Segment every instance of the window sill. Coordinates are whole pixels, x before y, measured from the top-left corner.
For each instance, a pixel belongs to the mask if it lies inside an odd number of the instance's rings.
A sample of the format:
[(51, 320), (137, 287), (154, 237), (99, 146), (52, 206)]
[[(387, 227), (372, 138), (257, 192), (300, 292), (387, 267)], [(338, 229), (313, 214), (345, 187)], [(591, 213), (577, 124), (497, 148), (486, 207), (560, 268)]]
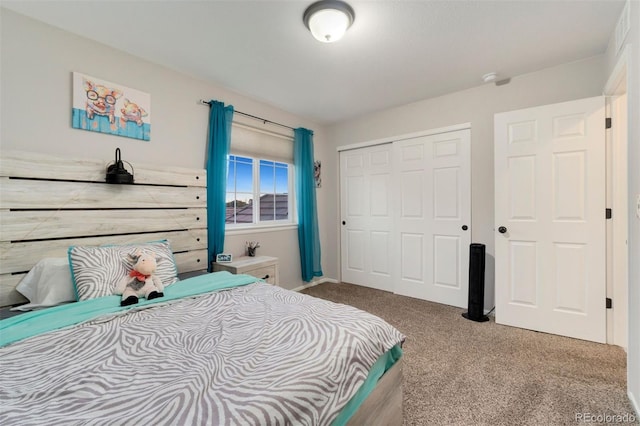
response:
[(225, 228), (225, 235), (237, 235), (250, 234), (270, 232), (276, 232), (280, 231), (293, 230), (298, 228), (298, 224), (280, 224), (276, 225), (259, 225), (247, 227), (235, 228)]

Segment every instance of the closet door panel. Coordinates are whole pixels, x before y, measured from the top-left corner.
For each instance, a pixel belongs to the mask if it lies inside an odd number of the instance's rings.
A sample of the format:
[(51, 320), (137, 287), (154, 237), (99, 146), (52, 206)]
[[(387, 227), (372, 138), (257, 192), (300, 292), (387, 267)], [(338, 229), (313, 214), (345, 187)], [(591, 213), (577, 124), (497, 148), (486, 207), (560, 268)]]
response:
[(341, 194), (341, 239), (342, 281), (398, 293), (404, 295), (466, 308), (468, 296), (468, 253), (471, 240), (470, 183), (470, 129), (395, 141), (391, 143), (340, 152)]
[[(399, 273), (395, 280), (395, 291), (400, 294), (460, 307), (467, 306), (468, 290), (468, 250), (470, 242), (470, 130), (452, 132), (421, 137), (394, 142), (395, 159), (394, 170), (399, 187), (399, 211), (395, 223), (399, 233), (397, 239), (402, 248), (401, 259), (395, 260)], [(413, 251), (420, 256), (408, 253), (409, 240)], [(420, 248), (415, 242), (420, 235)], [(422, 271), (419, 280), (416, 271)]]
[(392, 230), (394, 211), (392, 200), (392, 189), (393, 181), (391, 144), (377, 146), (340, 152), (341, 192), (341, 254), (342, 266), (341, 271), (342, 281), (393, 292), (393, 249), (394, 239)]

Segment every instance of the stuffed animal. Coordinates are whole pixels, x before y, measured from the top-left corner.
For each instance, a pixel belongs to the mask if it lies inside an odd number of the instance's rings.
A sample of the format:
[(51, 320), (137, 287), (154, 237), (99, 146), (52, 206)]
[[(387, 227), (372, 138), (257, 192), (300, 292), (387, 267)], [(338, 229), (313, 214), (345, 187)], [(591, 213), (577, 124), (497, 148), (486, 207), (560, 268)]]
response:
[(164, 288), (162, 282), (155, 274), (157, 266), (157, 259), (151, 255), (138, 250), (134, 255), (129, 254), (125, 260), (134, 265), (132, 271), (117, 284), (114, 294), (122, 295), (121, 302), (121, 306), (126, 306), (138, 303), (140, 297), (144, 297), (149, 300), (164, 296), (163, 292)]

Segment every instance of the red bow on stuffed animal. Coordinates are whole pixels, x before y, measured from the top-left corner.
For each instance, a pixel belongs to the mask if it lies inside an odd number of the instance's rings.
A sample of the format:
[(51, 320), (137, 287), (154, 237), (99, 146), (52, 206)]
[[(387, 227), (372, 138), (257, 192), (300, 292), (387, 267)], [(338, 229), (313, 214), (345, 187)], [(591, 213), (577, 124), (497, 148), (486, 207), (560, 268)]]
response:
[(135, 277), (138, 281), (145, 282), (147, 278), (149, 278), (150, 275), (145, 275), (136, 270), (132, 270), (129, 274), (130, 277)]

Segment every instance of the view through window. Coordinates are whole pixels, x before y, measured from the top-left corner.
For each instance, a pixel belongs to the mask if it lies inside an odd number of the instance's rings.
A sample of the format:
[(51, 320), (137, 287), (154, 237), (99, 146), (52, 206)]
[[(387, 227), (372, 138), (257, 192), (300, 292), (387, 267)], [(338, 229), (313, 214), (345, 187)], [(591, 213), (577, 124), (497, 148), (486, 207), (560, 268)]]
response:
[(290, 166), (285, 163), (234, 155), (229, 155), (226, 197), (226, 223), (230, 225), (251, 224), (264, 224), (280, 222), (290, 222)]

